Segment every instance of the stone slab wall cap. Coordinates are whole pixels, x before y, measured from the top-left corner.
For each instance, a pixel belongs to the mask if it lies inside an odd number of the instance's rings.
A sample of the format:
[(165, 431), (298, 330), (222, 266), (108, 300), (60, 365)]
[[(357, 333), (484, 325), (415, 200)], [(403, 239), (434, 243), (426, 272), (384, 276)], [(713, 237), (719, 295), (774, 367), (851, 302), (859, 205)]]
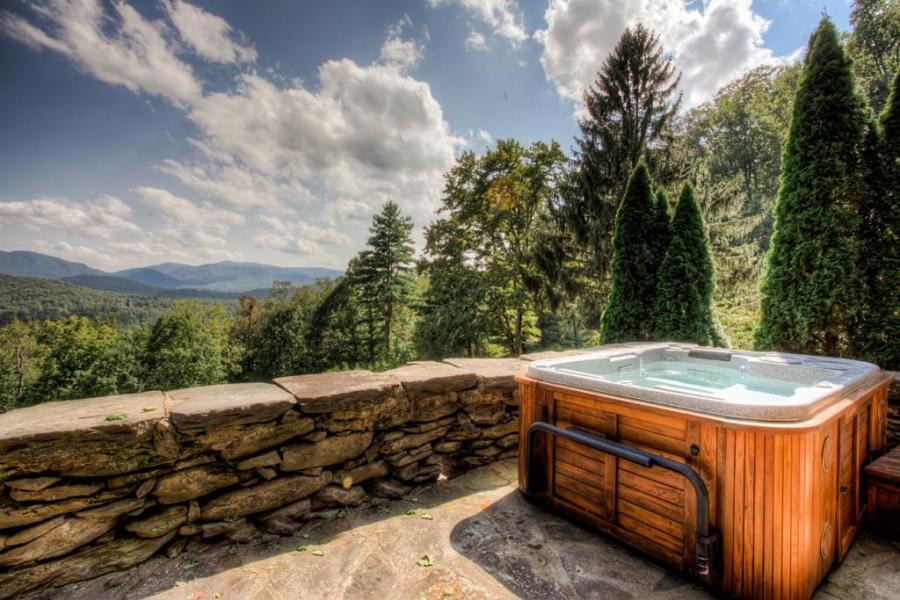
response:
[(421, 361), (403, 366), (386, 372), (398, 379), (408, 393), (414, 395), (466, 390), (475, 387), (478, 383), (478, 377), (474, 372), (445, 363), (428, 361)]
[(144, 440), (152, 436), (152, 425), (165, 417), (164, 395), (160, 392), (141, 393), (44, 403), (10, 411), (0, 414), (0, 455), (8, 448), (35, 442), (51, 440), (55, 441), (75, 440), (81, 442), (91, 440)]
[(361, 370), (347, 371), (295, 376), (276, 379), (275, 382), (293, 395), (297, 400), (302, 410), (308, 413), (322, 413), (355, 409), (364, 407), (374, 402), (380, 402), (399, 391), (400, 383), (395, 377), (387, 373), (375, 373)]
[(274, 420), (289, 410), (295, 403), (294, 398), (278, 386), (267, 383), (242, 383), (217, 385), (182, 389), (168, 392), (171, 420), (181, 433), (196, 433), (211, 429), (232, 425), (248, 424)]
[(442, 361), (459, 368), (472, 371), (478, 375), (482, 383), (482, 387), (487, 391), (500, 390), (514, 390), (516, 386), (513, 376), (518, 372), (527, 367), (528, 362), (520, 359), (510, 358), (487, 359), (483, 358), (449, 358)]

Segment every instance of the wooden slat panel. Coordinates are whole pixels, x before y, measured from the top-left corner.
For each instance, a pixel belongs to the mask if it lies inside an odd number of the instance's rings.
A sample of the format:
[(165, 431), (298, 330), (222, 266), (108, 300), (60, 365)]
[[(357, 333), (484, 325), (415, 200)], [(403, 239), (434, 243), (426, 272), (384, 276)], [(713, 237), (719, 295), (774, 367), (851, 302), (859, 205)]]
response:
[(690, 424), (682, 422), (678, 425), (674, 426), (668, 422), (664, 423), (656, 422), (642, 418), (637, 418), (626, 416), (620, 416), (618, 426), (644, 430), (679, 441), (684, 441), (687, 429)]
[(621, 509), (623, 504), (620, 501), (617, 519), (617, 523), (620, 529), (625, 529), (638, 536), (645, 538), (678, 555), (679, 563), (683, 549), (683, 545), (679, 537), (673, 536), (648, 525), (642, 521), (636, 519), (629, 514), (625, 514)]
[(648, 527), (656, 529), (668, 535), (677, 540), (681, 540), (683, 535), (681, 519), (674, 520), (667, 518), (647, 509), (632, 503), (622, 497), (617, 502), (617, 516), (620, 517), (626, 516), (642, 523)]
[[(683, 506), (677, 505), (662, 501), (651, 495), (625, 485), (617, 485), (617, 497), (622, 500), (628, 502), (655, 513), (664, 518), (679, 523), (684, 521), (684, 510)], [(683, 531), (679, 535), (684, 536)]]
[(581, 455), (589, 459), (593, 460), (602, 464), (605, 460), (606, 454), (583, 445), (561, 438), (557, 438), (554, 446), (558, 449)]
[(639, 474), (631, 472), (621, 467), (618, 471), (618, 482), (622, 484), (657, 498), (662, 501), (675, 506), (684, 506), (684, 492), (681, 490), (652, 479), (646, 478)]
[(562, 445), (558, 444), (556, 448), (555, 457), (556, 461), (566, 463), (580, 468), (589, 471), (602, 474), (604, 467), (604, 459), (598, 460), (570, 450)]
[(560, 461), (558, 455), (555, 467), (558, 473), (566, 476), (579, 482), (586, 487), (591, 487), (597, 489), (600, 493), (604, 493), (604, 487), (605, 481), (604, 474), (585, 470), (562, 461)]
[(619, 429), (619, 439), (624, 443), (642, 446), (657, 452), (663, 451), (675, 456), (682, 457), (686, 456), (686, 449), (683, 439), (677, 439), (645, 430), (626, 426), (620, 424)]
[(660, 483), (677, 490), (684, 490), (686, 484), (683, 477), (678, 474), (659, 468), (649, 468), (634, 464), (627, 461), (620, 461), (619, 465), (619, 469), (656, 482)]

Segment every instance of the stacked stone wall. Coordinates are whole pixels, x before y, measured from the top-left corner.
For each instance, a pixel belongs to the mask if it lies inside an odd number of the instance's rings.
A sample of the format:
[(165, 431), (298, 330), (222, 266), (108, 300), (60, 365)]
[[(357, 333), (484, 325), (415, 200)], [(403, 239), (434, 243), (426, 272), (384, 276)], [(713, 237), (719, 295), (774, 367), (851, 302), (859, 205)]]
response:
[(443, 362), (419, 362), (386, 372), (349, 371), (281, 378), (272, 383), (233, 384), (42, 404), (0, 414), (0, 598), (82, 580), (137, 564), (160, 552), (175, 556), (191, 538), (249, 541), (262, 531), (290, 535), (308, 521), (379, 498), (398, 499), (414, 488), (467, 469), (516, 455), (518, 445), (517, 394), (512, 375), (526, 363), (512, 359), (453, 359)]

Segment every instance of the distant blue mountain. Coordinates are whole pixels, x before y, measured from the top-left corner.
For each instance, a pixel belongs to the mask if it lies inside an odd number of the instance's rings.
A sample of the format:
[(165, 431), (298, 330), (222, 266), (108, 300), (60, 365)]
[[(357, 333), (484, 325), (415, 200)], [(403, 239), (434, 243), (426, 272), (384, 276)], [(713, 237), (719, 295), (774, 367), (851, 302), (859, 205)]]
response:
[[(101, 277), (110, 279), (85, 278), (71, 282), (89, 288), (139, 295), (160, 295), (166, 290), (179, 292), (165, 295), (173, 297), (198, 297), (199, 292), (220, 292), (225, 296), (236, 295), (250, 291), (255, 295), (271, 288), (274, 281), (285, 281), (299, 286), (308, 284), (320, 278), (332, 279), (343, 275), (339, 270), (317, 267), (281, 267), (257, 263), (241, 263), (228, 261), (197, 266), (175, 263), (165, 263), (109, 273), (85, 265), (34, 252), (20, 251), (0, 252), (0, 273), (17, 276), (62, 279), (84, 276)], [(129, 285), (125, 281), (154, 289), (150, 290), (135, 286), (134, 291), (126, 291)], [(202, 294), (206, 296), (222, 297), (217, 294)]]
[(105, 275), (103, 271), (92, 268), (85, 264), (68, 261), (63, 259), (29, 251), (0, 251), (0, 274), (19, 276), (59, 279), (79, 275)]

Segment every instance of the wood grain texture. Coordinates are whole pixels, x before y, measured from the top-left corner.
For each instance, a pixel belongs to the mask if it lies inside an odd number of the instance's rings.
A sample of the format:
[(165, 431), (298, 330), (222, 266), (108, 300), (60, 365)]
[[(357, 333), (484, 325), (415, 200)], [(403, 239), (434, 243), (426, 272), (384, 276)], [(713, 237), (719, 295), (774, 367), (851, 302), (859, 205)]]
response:
[[(561, 427), (575, 427), (689, 464), (704, 480), (710, 497), (710, 525), (720, 533), (721, 550), (713, 587), (738, 598), (783, 599), (809, 598), (830, 568), (843, 558), (858, 533), (867, 508), (862, 472), (866, 464), (883, 451), (886, 438), (887, 379), (882, 379), (832, 404), (809, 420), (798, 423), (773, 423), (722, 419), (628, 399), (616, 398), (543, 383), (519, 375), (523, 439), (530, 423), (540, 418)], [(545, 461), (546, 493), (539, 497), (550, 506), (632, 546), (677, 569), (689, 572), (694, 562), (696, 505), (693, 488), (678, 474), (658, 468), (647, 468), (567, 441), (539, 435), (535, 459)]]

